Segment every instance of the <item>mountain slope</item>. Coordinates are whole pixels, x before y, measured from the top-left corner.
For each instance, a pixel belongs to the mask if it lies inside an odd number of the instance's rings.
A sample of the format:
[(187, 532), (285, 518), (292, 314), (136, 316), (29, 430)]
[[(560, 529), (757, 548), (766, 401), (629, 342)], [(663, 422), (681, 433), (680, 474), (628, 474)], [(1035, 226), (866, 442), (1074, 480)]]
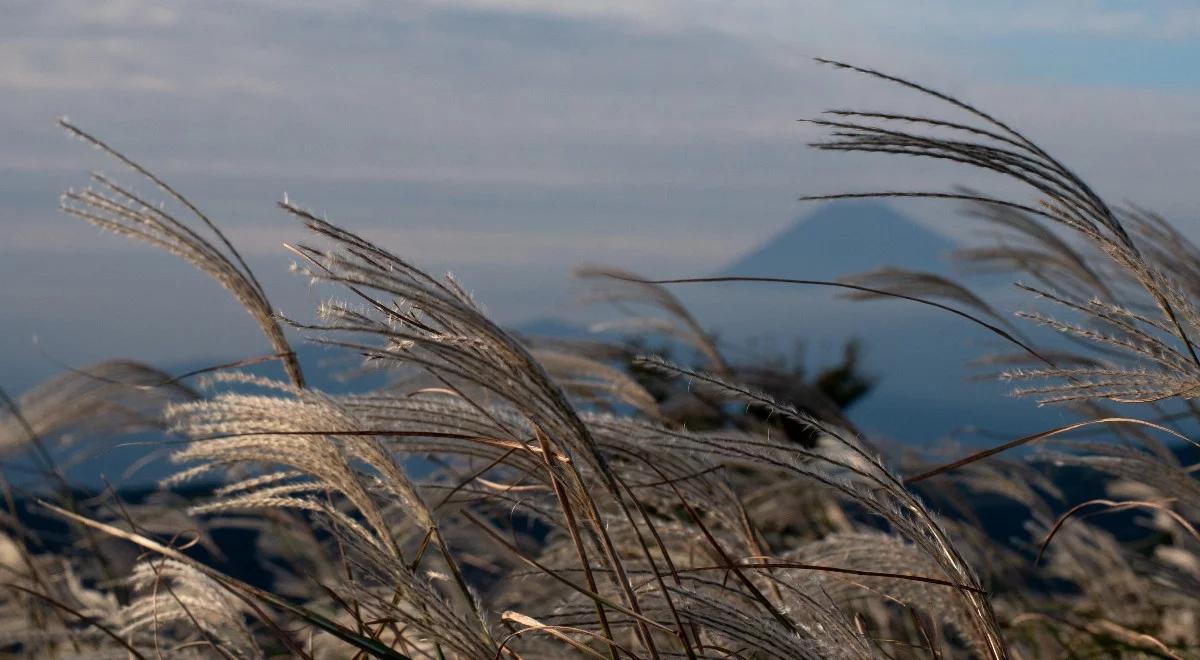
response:
[(823, 206), (767, 241), (760, 247), (723, 268), (720, 274), (731, 275), (827, 279), (874, 269), (887, 265), (936, 272), (945, 272), (945, 255), (956, 247), (950, 240), (923, 227), (910, 218), (881, 203), (866, 201), (840, 201)]

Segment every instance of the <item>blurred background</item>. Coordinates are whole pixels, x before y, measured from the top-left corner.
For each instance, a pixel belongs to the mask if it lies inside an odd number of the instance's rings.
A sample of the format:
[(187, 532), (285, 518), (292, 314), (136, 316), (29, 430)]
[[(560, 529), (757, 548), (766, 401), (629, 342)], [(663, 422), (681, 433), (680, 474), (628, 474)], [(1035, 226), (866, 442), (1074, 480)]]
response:
[[(281, 243), (304, 238), (295, 223), (273, 205), (284, 195), (434, 271), (453, 271), (500, 323), (525, 332), (577, 336), (614, 313), (578, 304), (569, 271), (580, 264), (612, 264), (653, 278), (750, 273), (825, 278), (890, 264), (953, 273), (944, 253), (975, 240), (980, 228), (950, 204), (905, 203), (828, 208), (796, 201), (799, 195), (890, 189), (947, 189), (959, 183), (1032, 201), (1033, 195), (971, 171), (923, 162), (813, 152), (804, 146), (821, 132), (799, 121), (832, 107), (917, 112), (929, 102), (901, 89), (813, 62), (819, 56), (879, 68), (962, 97), (1013, 124), (1076, 170), (1111, 201), (1131, 200), (1164, 214), (1187, 234), (1200, 238), (1193, 188), (1200, 172), (1200, 9), (1188, 2), (1016, 2), (990, 6), (952, 2), (489, 2), (79, 2), (9, 0), (0, 23), (0, 360), (0, 385), (15, 395), (63, 368), (115, 357), (142, 359), (174, 372), (270, 352), (254, 324), (226, 293), (192, 268), (149, 247), (106, 235), (57, 211), (58, 195), (97, 169), (132, 181), (123, 167), (64, 135), (54, 121), (63, 114), (172, 182), (227, 229), (283, 313), (304, 320), (325, 294), (291, 273)], [(864, 429), (926, 446), (948, 436), (1014, 436), (1069, 417), (1002, 397), (1004, 385), (972, 381), (964, 362), (996, 346), (988, 335), (956, 319), (900, 303), (855, 303), (797, 288), (722, 285), (676, 291), (731, 352), (768, 359), (783, 354), (817, 367), (841, 361), (847, 338), (861, 339), (860, 366), (876, 386), (851, 412)], [(1001, 308), (1024, 302), (1003, 282), (981, 282)]]

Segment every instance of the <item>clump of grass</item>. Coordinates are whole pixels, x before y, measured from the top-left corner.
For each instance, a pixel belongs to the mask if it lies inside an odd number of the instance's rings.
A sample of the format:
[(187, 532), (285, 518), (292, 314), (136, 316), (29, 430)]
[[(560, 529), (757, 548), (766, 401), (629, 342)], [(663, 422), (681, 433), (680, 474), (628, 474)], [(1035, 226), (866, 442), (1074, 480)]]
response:
[[(1197, 412), (1190, 400), (1200, 388), (1197, 252), (1162, 219), (1140, 210), (1115, 212), (1071, 171), (1011, 127), (965, 103), (890, 75), (834, 63), (942, 100), (973, 122), (837, 109), (815, 122), (833, 131), (817, 148), (933, 157), (987, 169), (1029, 184), (1041, 200), (1028, 204), (972, 192), (891, 191), (831, 196), (936, 197), (971, 202), (976, 213), (1015, 236), (962, 255), (976, 264), (1018, 270), (1034, 279), (1025, 289), (1080, 319), (1025, 315), (1072, 338), (1074, 350), (1039, 346), (984, 299), (946, 277), (884, 269), (843, 282), (794, 281), (932, 305), (988, 329), (1021, 351), (994, 359), (1011, 379), (1044, 381), (1021, 393), (1072, 406), (1084, 416), (1078, 423), (1028, 436), (941, 466), (900, 453), (889, 458), (856, 432), (840, 408), (848, 402), (824, 377), (784, 389), (787, 374), (733, 362), (666, 286), (609, 268), (583, 270), (598, 300), (654, 307), (657, 320), (635, 324), (690, 344), (698, 358), (690, 365), (597, 344), (527, 344), (492, 322), (457, 280), (439, 277), (287, 200), (279, 205), (306, 229), (311, 241), (289, 245), (302, 275), (338, 288), (346, 298), (323, 303), (313, 324), (279, 316), (242, 258), (206, 214), (146, 169), (69, 123), (63, 126), (145, 177), (186, 211), (187, 222), (103, 175), (92, 177), (99, 189), (66, 194), (63, 207), (74, 216), (180, 255), (232, 292), (262, 328), (289, 381), (231, 371), (252, 361), (174, 377), (131, 363), (108, 363), (11, 401), (0, 428), (6, 446), (48, 443), (66, 429), (162, 428), (180, 468), (163, 489), (205, 478), (220, 484), (199, 501), (159, 499), (129, 507), (118, 496), (43, 506), (91, 544), (54, 551), (24, 523), (10, 488), (0, 547), (0, 645), (13, 653), (61, 657), (113, 657), (672, 658), (1049, 657), (1053, 656), (1194, 657), (1200, 652), (1200, 491), (1193, 473), (1155, 434), (1188, 438), (1172, 424)], [(365, 394), (332, 394), (308, 388), (284, 330), (288, 326), (317, 342), (349, 350), (394, 376), (389, 385)], [(1108, 498), (1072, 503), (1040, 464), (998, 456), (1007, 447), (1054, 441), (1054, 464), (1110, 474)], [(1136, 548), (1084, 519), (1090, 508), (1147, 511), (1151, 540)], [(977, 502), (998, 497), (1029, 512), (1027, 540), (991, 538)], [(198, 548), (249, 555), (261, 574), (254, 585), (199, 560)], [(208, 532), (222, 528), (252, 529), (256, 547), (221, 548)], [(1060, 440), (1067, 432), (1120, 428), (1118, 441)], [(1149, 419), (1117, 417), (1108, 402), (1138, 402), (1152, 412)], [(682, 382), (693, 406), (674, 405), (661, 381)], [(434, 460), (432, 473), (411, 471), (417, 456)], [(703, 428), (688, 424), (702, 408)]]

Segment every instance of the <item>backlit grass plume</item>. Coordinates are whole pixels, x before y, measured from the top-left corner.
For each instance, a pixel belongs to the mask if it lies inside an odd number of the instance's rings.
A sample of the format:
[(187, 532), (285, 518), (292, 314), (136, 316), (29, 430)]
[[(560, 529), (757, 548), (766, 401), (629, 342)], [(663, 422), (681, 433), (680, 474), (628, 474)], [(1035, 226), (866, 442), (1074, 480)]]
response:
[[(178, 255), (215, 279), (245, 306), (268, 339), (287, 381), (243, 371), (255, 358), (175, 376), (132, 362), (110, 362), (71, 373), (6, 403), (0, 427), (4, 451), (15, 452), (73, 435), (156, 433), (177, 467), (160, 492), (131, 503), (124, 492), (79, 498), (64, 480), (57, 492), (26, 495), (4, 484), (5, 515), (0, 516), (0, 650), (38, 657), (409, 658), (486, 660), (552, 658), (887, 658), (1200, 657), (1200, 490), (1192, 467), (1164, 439), (1187, 439), (1200, 381), (1197, 249), (1161, 218), (1143, 210), (1114, 211), (1071, 170), (1007, 124), (961, 101), (884, 73), (833, 63), (934, 98), (968, 117), (966, 121), (838, 109), (814, 121), (832, 134), (816, 148), (929, 157), (985, 169), (1027, 184), (1035, 200), (1010, 201), (975, 192), (887, 191), (826, 196), (932, 197), (963, 201), (1001, 234), (996, 243), (960, 255), (978, 267), (1027, 274), (1025, 290), (1064, 315), (1023, 315), (1066, 336), (1068, 345), (1043, 346), (996, 306), (948, 277), (883, 268), (842, 282), (789, 280), (844, 289), (859, 298), (898, 298), (955, 314), (1019, 350), (992, 360), (1008, 378), (1033, 381), (1022, 393), (1073, 406), (1084, 418), (945, 463), (861, 435), (845, 411), (871, 384), (856, 373), (853, 345), (836, 371), (816, 374), (732, 360), (668, 287), (674, 282), (773, 279), (733, 277), (651, 281), (614, 268), (580, 270), (594, 300), (651, 311), (625, 327), (667, 338), (694, 359), (643, 355), (629, 345), (521, 339), (494, 323), (457, 279), (439, 276), (286, 199), (279, 206), (300, 225), (288, 247), (299, 274), (336, 292), (309, 322), (277, 313), (246, 263), (213, 221), (160, 178), (65, 120), (64, 128), (128, 166), (182, 208), (187, 222), (104, 174), (62, 200), (68, 214)], [(389, 377), (381, 387), (349, 395), (310, 388), (284, 331), (287, 326), (318, 343), (354, 354)], [(1129, 527), (1147, 532), (1130, 544), (1088, 517), (1096, 512), (1137, 516)], [(1000, 536), (987, 507), (999, 502), (1026, 517), (1023, 532)], [(1098, 474), (1099, 497), (1074, 502), (1063, 481)], [(1035, 462), (997, 456), (1023, 444), (1054, 442)], [(1117, 415), (1109, 405), (1143, 403), (1149, 419)]]

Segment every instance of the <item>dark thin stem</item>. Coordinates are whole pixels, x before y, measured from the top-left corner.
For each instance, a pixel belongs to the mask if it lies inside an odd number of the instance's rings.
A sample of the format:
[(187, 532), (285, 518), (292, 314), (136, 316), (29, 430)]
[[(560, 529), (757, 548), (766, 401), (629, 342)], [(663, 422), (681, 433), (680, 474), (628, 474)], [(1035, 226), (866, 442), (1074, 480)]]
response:
[(89, 616), (46, 594), (12, 583), (7, 583), (3, 586), (35, 597), (77, 618), (83, 622), (92, 626), (114, 640), (128, 651), (133, 657), (143, 660), (148, 659), (123, 638), (97, 618)]
[(1055, 363), (1005, 330), (966, 312), (938, 302), (895, 292), (858, 285), (834, 281), (768, 277), (729, 276), (681, 278), (674, 279), (644, 280), (629, 278), (630, 280), (651, 284), (678, 284), (746, 282), (812, 285), (847, 289), (905, 300), (933, 307), (951, 313), (987, 329), (995, 334), (1019, 347), (1040, 361), (1053, 368), (1058, 368)]
[(1109, 417), (1070, 424), (1019, 438), (985, 450), (977, 452), (958, 460), (921, 473), (908, 478), (903, 481), (905, 487), (1003, 452), (1016, 447), (1092, 425), (1105, 424), (1132, 424), (1150, 427), (1187, 440), (1186, 437), (1166, 427), (1142, 420), (1129, 418)]

